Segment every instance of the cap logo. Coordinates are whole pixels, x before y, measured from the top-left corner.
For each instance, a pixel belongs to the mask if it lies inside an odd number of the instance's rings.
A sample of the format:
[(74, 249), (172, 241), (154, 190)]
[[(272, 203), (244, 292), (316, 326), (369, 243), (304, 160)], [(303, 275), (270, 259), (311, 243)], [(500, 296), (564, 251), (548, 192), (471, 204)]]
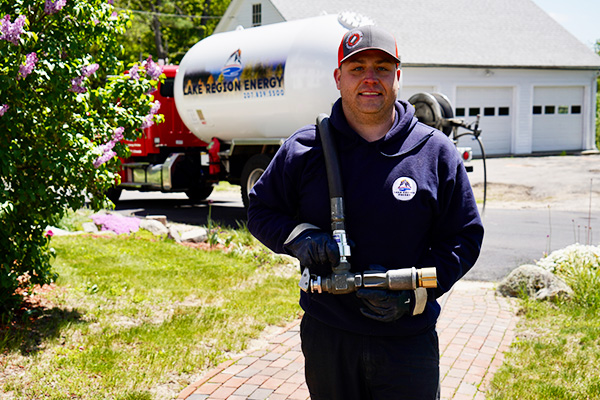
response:
[(358, 31), (354, 33), (350, 35), (349, 35), (346, 41), (346, 48), (351, 49), (357, 45), (362, 41), (363, 37), (362, 31)]

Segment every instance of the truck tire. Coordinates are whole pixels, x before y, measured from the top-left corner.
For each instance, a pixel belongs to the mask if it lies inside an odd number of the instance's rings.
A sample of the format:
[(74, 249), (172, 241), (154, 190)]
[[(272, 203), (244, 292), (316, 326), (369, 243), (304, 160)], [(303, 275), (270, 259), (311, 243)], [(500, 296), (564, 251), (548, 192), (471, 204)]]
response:
[(122, 193), (122, 189), (120, 188), (114, 187), (109, 189), (106, 193), (106, 196), (115, 204), (117, 204)]
[(250, 190), (264, 172), (271, 160), (270, 156), (263, 154), (258, 154), (253, 156), (247, 161), (242, 170), (240, 181), (242, 198), (244, 207), (248, 208), (249, 203), (248, 196)]
[(211, 185), (205, 185), (203, 186), (199, 186), (189, 190), (185, 191), (186, 194), (189, 199), (194, 202), (199, 202), (204, 200), (210, 196), (213, 191), (214, 187)]

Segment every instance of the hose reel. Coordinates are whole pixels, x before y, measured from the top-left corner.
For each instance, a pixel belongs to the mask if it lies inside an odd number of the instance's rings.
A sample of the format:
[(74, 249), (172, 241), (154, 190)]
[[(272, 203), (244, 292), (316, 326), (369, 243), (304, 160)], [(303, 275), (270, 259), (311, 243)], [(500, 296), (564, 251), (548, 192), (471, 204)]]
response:
[(441, 131), (448, 136), (452, 135), (454, 125), (447, 123), (447, 120), (454, 118), (453, 108), (448, 97), (441, 93), (428, 93), (422, 92), (413, 95), (408, 100), (415, 108), (415, 115), (420, 121)]
[[(467, 136), (471, 136), (477, 141), (480, 146), (483, 164), (484, 185), (483, 192), (483, 205), (482, 212), (485, 212), (487, 192), (487, 175), (485, 150), (482, 142), (480, 138), (481, 132), (479, 128), (480, 114), (473, 123), (466, 123), (463, 119), (455, 118), (452, 105), (448, 97), (441, 93), (430, 93), (422, 92), (414, 94), (407, 101), (415, 107), (415, 115), (420, 122), (437, 129), (441, 131), (447, 136), (451, 138), (456, 146), (460, 137)], [(458, 133), (459, 128), (464, 128), (467, 132)]]

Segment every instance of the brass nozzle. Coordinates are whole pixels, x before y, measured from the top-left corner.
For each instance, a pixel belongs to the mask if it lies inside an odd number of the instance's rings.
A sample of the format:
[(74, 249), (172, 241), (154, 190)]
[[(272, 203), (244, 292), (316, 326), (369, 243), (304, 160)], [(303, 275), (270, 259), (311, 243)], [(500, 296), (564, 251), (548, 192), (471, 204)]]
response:
[(423, 268), (418, 270), (418, 286), (425, 288), (437, 288), (437, 276), (435, 267), (430, 268)]

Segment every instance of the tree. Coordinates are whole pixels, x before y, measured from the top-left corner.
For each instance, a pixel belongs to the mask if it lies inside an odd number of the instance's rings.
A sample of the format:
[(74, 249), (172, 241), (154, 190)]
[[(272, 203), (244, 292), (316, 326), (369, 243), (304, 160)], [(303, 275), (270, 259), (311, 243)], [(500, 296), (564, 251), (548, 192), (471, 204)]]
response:
[(188, 0), (184, 1), (166, 0), (116, 0), (116, 6), (132, 11), (132, 28), (121, 38), (126, 45), (126, 55), (125, 59), (131, 62), (139, 59), (140, 54), (152, 54), (158, 59), (163, 59), (176, 64), (181, 60), (190, 47), (200, 40), (212, 34), (217, 24), (227, 8), (231, 0)]
[(118, 156), (127, 157), (129, 150), (120, 139), (134, 139), (141, 134), (140, 127), (159, 121), (150, 91), (155, 88), (162, 70), (151, 58), (142, 65), (129, 65), (129, 75), (124, 75), (125, 65), (119, 59), (122, 55), (122, 46), (117, 37), (124, 32), (129, 15), (116, 12), (111, 0), (10, 0), (0, 3), (0, 65), (0, 188), (0, 270), (0, 315), (6, 317), (21, 300), (19, 289), (52, 282), (56, 277), (50, 263), (54, 251), (50, 248), (51, 234), (45, 228), (61, 218), (68, 209), (78, 209), (88, 204), (95, 210), (111, 205), (104, 194), (117, 181)]

